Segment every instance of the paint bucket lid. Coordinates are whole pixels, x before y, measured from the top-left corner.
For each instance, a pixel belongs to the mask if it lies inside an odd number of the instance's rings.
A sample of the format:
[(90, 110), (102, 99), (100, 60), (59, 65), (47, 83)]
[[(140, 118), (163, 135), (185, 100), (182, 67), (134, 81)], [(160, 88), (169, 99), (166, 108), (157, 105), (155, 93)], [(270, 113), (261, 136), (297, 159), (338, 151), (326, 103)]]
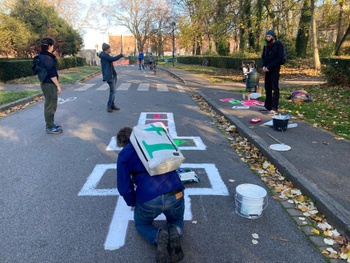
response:
[(236, 187), (236, 193), (246, 198), (254, 198), (259, 199), (263, 198), (267, 195), (267, 191), (263, 188), (257, 185), (251, 184), (241, 184)]
[(277, 151), (288, 151), (292, 148), (290, 146), (283, 144), (273, 144), (268, 147), (271, 149)]
[(250, 96), (251, 99), (256, 99), (262, 96), (261, 95), (260, 93), (251, 93)]

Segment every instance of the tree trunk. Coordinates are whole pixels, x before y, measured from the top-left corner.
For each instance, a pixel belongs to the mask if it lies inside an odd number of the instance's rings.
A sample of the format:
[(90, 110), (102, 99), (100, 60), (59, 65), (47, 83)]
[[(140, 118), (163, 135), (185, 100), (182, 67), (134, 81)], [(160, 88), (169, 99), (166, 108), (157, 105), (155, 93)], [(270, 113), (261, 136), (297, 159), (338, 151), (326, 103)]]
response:
[(310, 20), (311, 22), (309, 3), (311, 2), (308, 0), (304, 0), (303, 7), (301, 13), (298, 32), (297, 35), (295, 46), (296, 53), (297, 57), (305, 58), (306, 57), (308, 41), (309, 41), (310, 29)]
[(343, 1), (340, 1), (339, 4), (339, 13), (338, 28), (338, 32), (336, 40), (336, 48), (338, 51), (338, 48), (340, 45), (343, 35), (343, 5)]
[(312, 36), (311, 34), (312, 40), (312, 46), (315, 69), (318, 70), (322, 69), (321, 68), (321, 65), (319, 55), (317, 40), (317, 31), (316, 27), (315, 10), (315, 5), (314, 0), (311, 0), (310, 4), (311, 22)]
[(350, 52), (350, 25), (349, 25), (346, 31), (346, 32), (340, 42), (339, 45), (336, 50), (335, 55), (340, 56), (338, 55), (349, 54)]

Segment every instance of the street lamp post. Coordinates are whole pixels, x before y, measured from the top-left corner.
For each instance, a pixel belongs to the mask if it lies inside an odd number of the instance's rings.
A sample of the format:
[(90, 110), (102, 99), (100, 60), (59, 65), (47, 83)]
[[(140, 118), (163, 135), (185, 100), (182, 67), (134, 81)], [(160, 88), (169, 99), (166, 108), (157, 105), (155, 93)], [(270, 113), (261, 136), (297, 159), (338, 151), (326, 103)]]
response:
[(174, 63), (175, 57), (174, 59), (175, 45), (175, 27), (176, 23), (174, 22), (173, 22), (171, 24), (173, 27), (173, 31), (172, 29), (173, 36), (171, 37), (173, 37), (172, 41), (173, 43), (172, 58), (173, 67), (174, 67)]

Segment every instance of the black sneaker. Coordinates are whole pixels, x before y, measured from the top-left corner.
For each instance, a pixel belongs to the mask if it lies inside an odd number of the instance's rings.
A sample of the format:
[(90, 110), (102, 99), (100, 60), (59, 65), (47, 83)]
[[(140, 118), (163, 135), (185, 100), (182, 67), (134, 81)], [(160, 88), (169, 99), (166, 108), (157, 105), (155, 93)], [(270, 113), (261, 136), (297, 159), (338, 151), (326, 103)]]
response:
[(156, 262), (159, 263), (171, 263), (171, 259), (168, 250), (169, 236), (168, 231), (162, 229), (158, 232), (157, 241), (157, 247)]
[(170, 225), (168, 229), (169, 235), (169, 245), (168, 247), (169, 253), (171, 257), (171, 262), (176, 262), (181, 261), (184, 257), (183, 251), (180, 242), (180, 238), (177, 229), (175, 225)]
[(61, 127), (55, 126), (51, 127), (53, 128), (46, 128), (46, 133), (49, 134), (55, 134), (62, 133), (62, 131)]

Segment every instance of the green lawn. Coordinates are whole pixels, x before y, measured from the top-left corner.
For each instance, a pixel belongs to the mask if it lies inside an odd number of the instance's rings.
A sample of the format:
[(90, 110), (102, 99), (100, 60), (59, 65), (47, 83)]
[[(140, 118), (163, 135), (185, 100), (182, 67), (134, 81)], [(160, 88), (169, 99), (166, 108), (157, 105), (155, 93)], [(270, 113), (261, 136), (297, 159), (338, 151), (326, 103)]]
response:
[(42, 91), (34, 90), (23, 90), (19, 91), (0, 91), (0, 106), (15, 101), (32, 96), (40, 93)]
[[(61, 84), (73, 84), (77, 81), (89, 75), (100, 71), (102, 67), (98, 66), (86, 66), (82, 67), (79, 67), (62, 70), (59, 71), (59, 79)], [(39, 85), (40, 83), (37, 76), (28, 76), (30, 77), (21, 78), (13, 80), (6, 82), (6, 84), (37, 84)]]

